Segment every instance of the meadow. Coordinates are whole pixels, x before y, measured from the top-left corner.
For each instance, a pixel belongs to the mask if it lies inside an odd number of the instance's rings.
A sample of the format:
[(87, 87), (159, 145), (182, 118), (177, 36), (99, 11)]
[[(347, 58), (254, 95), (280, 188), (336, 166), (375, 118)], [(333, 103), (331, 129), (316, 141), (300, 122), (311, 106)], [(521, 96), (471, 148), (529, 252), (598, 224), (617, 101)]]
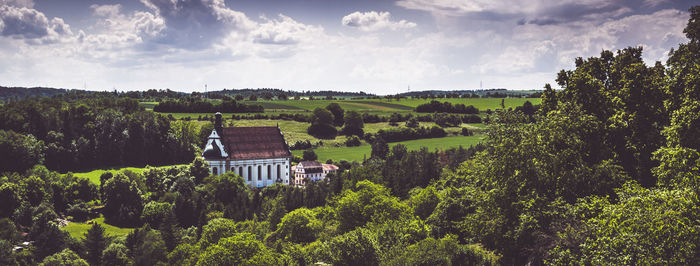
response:
[[(72, 173), (74, 176), (87, 178), (93, 183), (99, 185), (100, 183), (100, 176), (106, 172), (110, 172), (114, 174), (121, 171), (128, 170), (137, 173), (142, 173), (145, 169), (145, 167), (121, 167), (123, 168), (100, 169), (93, 170), (85, 172)], [(164, 168), (178, 166), (184, 166), (184, 164), (180, 165), (175, 165), (159, 166), (159, 168), (163, 167)]]
[[(406, 146), (408, 150), (418, 150), (424, 147), (430, 151), (447, 149), (461, 146), (466, 148), (479, 143), (483, 140), (483, 135), (476, 135), (474, 136), (456, 136), (440, 138), (422, 139), (405, 141), (393, 143), (389, 143), (390, 149), (397, 144), (402, 144)], [(329, 159), (331, 159), (336, 162), (341, 160), (362, 162), (364, 158), (369, 158), (371, 154), (371, 146), (367, 144), (355, 147), (320, 147), (313, 150), (318, 155), (318, 161), (324, 162)], [(296, 156), (302, 156), (304, 150), (296, 150), (291, 153)]]
[(107, 224), (104, 221), (104, 217), (100, 217), (98, 218), (92, 219), (83, 223), (74, 222), (70, 222), (65, 226), (60, 228), (69, 233), (72, 238), (79, 240), (83, 239), (86, 232), (92, 227), (92, 223), (96, 223), (101, 225), (105, 230), (106, 235), (113, 237), (117, 237), (126, 235), (135, 229), (133, 228), (122, 228)]

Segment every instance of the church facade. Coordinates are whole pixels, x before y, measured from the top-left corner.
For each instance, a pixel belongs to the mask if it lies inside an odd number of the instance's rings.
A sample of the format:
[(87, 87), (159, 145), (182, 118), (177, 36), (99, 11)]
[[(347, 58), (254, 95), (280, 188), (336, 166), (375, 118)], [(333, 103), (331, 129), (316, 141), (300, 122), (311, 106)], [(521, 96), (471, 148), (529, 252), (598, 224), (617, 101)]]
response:
[(278, 183), (289, 184), (290, 180), (291, 153), (282, 133), (278, 127), (222, 127), (221, 113), (216, 113), (215, 127), (209, 137), (202, 156), (209, 164), (211, 174), (219, 175), (228, 172), (233, 172), (242, 177), (246, 184), (253, 187), (262, 187)]

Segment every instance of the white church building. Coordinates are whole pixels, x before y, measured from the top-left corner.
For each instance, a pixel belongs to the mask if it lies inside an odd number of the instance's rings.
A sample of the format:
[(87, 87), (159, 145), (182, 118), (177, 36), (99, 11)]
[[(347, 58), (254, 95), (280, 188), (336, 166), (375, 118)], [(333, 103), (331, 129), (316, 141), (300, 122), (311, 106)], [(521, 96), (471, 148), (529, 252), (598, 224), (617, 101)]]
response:
[(222, 127), (221, 113), (216, 113), (215, 128), (210, 135), (201, 157), (209, 163), (210, 173), (217, 175), (232, 172), (242, 177), (246, 184), (255, 187), (263, 187), (276, 183), (289, 184), (291, 159), (292, 155), (282, 133), (277, 126), (265, 127)]

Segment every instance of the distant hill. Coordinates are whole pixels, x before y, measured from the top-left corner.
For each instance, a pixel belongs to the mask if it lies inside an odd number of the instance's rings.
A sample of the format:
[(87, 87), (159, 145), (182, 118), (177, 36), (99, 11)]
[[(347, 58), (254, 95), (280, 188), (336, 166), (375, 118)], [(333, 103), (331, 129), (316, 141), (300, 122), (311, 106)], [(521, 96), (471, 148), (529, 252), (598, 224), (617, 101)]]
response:
[(52, 88), (40, 87), (24, 88), (26, 87), (8, 87), (0, 86), (0, 100), (6, 100), (14, 98), (19, 99), (35, 96), (50, 97), (57, 95), (64, 94), (70, 91), (69, 90)]
[(434, 90), (416, 91), (410, 92), (400, 93), (401, 96), (408, 97), (414, 97), (437, 96), (444, 95), (461, 97), (463, 95), (474, 97), (481, 97), (479, 98), (488, 97), (500, 98), (507, 97), (538, 97), (539, 93), (541, 93), (541, 90), (508, 90), (504, 88), (497, 88), (495, 89), (462, 90)]
[(269, 93), (275, 96), (277, 95), (284, 94), (289, 97), (299, 96), (301, 97), (306, 96), (323, 97), (327, 96), (342, 97), (360, 97), (375, 96), (375, 94), (371, 94), (363, 92), (353, 92), (333, 91), (329, 90), (319, 91), (299, 91), (285, 90), (273, 88), (261, 88), (255, 89), (246, 88), (242, 89), (227, 89), (207, 92), (209, 96), (224, 95), (232, 96), (239, 95), (246, 97), (250, 96), (252, 94), (256, 94), (256, 96), (260, 96), (265, 93)]

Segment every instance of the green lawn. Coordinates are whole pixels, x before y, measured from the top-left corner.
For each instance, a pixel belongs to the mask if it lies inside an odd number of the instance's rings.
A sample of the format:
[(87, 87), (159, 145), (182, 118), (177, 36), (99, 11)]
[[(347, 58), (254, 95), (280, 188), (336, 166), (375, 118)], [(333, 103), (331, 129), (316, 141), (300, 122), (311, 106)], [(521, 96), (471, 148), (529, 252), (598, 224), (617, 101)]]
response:
[[(468, 147), (476, 144), (483, 140), (483, 136), (454, 136), (452, 137), (412, 140), (394, 143), (389, 143), (390, 148), (399, 143), (400, 143), (406, 146), (408, 150), (417, 150), (424, 146), (431, 151), (438, 149), (446, 149), (459, 146)], [(329, 159), (336, 161), (342, 160), (351, 161), (362, 161), (365, 156), (369, 158), (371, 154), (371, 145), (363, 145), (356, 147), (322, 147), (314, 150), (318, 156), (318, 160), (323, 162)], [(297, 156), (301, 156), (303, 154), (303, 150), (296, 150), (291, 152)]]
[[(92, 182), (95, 184), (99, 185), (100, 183), (100, 177), (103, 173), (108, 172), (112, 172), (113, 174), (123, 170), (129, 170), (137, 173), (141, 173), (145, 168), (131, 167), (123, 167), (123, 168), (101, 169), (99, 169), (87, 172), (73, 173), (74, 176), (79, 177), (83, 177), (87, 178)], [(166, 167), (181, 166), (183, 165), (172, 165), (168, 166), (160, 166), (162, 167)]]
[[(65, 226), (61, 228), (61, 229), (69, 233), (71, 237), (80, 240), (84, 238), (84, 234), (93, 226), (87, 223), (89, 222), (83, 223), (70, 222)], [(135, 228), (122, 228), (111, 225), (104, 223), (104, 217), (93, 219), (89, 221), (101, 224), (105, 229), (105, 233), (110, 236), (120, 236), (125, 235), (131, 232)]]

